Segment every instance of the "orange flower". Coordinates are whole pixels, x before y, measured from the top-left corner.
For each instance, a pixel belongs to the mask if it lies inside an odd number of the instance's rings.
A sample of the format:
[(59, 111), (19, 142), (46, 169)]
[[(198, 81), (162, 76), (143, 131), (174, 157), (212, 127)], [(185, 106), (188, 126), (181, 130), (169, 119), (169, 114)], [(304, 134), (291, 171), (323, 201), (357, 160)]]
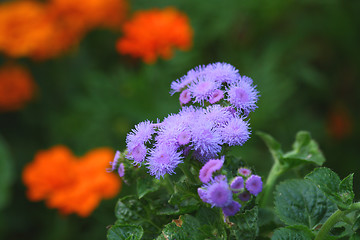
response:
[(27, 70), (21, 66), (8, 64), (0, 68), (0, 111), (12, 111), (21, 109), (33, 97), (35, 88), (35, 84), (31, 76)]
[(122, 54), (128, 54), (136, 58), (141, 58), (147, 63), (151, 63), (155, 62), (158, 56), (167, 59), (171, 58), (173, 54), (173, 48), (177, 47), (182, 50), (188, 50), (192, 44), (192, 29), (189, 23), (188, 17), (174, 8), (169, 7), (162, 10), (156, 9), (144, 11), (139, 11), (135, 13), (132, 19), (124, 24), (123, 27), (124, 36), (117, 41), (117, 50)]
[(106, 169), (114, 156), (113, 150), (106, 148), (100, 148), (91, 151), (84, 156), (78, 159), (64, 146), (56, 146), (48, 150), (37, 153), (33, 162), (26, 166), (23, 172), (23, 181), (28, 188), (27, 195), (30, 200), (37, 201), (44, 199), (48, 207), (53, 208), (58, 208), (62, 214), (66, 214), (75, 213), (83, 217), (90, 215), (93, 210), (98, 206), (102, 198), (112, 198), (118, 193), (121, 187), (121, 181), (115, 174), (107, 173)]

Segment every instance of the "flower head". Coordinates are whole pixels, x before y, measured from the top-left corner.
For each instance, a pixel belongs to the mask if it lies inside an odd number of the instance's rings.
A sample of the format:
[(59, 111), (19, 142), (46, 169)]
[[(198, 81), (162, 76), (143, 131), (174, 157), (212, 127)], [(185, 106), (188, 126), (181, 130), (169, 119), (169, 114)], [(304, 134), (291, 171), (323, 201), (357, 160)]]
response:
[(124, 177), (125, 173), (125, 168), (123, 163), (120, 163), (118, 169), (118, 173), (120, 177)]
[(249, 201), (251, 197), (251, 194), (249, 192), (245, 191), (241, 193), (238, 195), (238, 197), (239, 199), (244, 202)]
[[(143, 154), (145, 146), (142, 146), (151, 139), (153, 133), (155, 132), (153, 124), (149, 121), (144, 121), (135, 126), (135, 130), (134, 128), (127, 136), (126, 141), (127, 144), (127, 148), (129, 152), (128, 156), (132, 157), (133, 151), (140, 152), (138, 151), (142, 152)], [(136, 148), (138, 149), (136, 151), (135, 147)], [(142, 150), (140, 151), (139, 147)]]
[(226, 181), (224, 179), (223, 181), (215, 182), (211, 184), (208, 188), (208, 193), (207, 195), (209, 203), (213, 206), (219, 207), (223, 207), (227, 206), (231, 203), (232, 199), (232, 193)]
[(212, 105), (213, 104), (219, 101), (224, 98), (224, 94), (222, 90), (218, 89), (217, 89), (213, 91), (209, 99), (209, 101)]
[(174, 8), (169, 7), (162, 10), (158, 9), (146, 10), (136, 12), (132, 18), (128, 22), (124, 23), (123, 28), (124, 36), (117, 41), (117, 50), (122, 54), (128, 54), (136, 58), (142, 58), (145, 63), (154, 63), (158, 56), (167, 59), (171, 58), (174, 48), (178, 48), (182, 50), (188, 50), (192, 44), (192, 30), (187, 16)]
[(229, 146), (240, 145), (240, 146), (244, 144), (250, 137), (249, 124), (241, 118), (237, 117), (233, 117), (221, 128), (219, 130), (221, 133), (222, 139), (224, 144), (225, 143), (229, 145)]
[(195, 98), (193, 101), (202, 104), (205, 102), (203, 101), (209, 101), (209, 100), (212, 96), (214, 92), (215, 91), (219, 88), (221, 84), (217, 82), (210, 78), (200, 77), (202, 78), (199, 78), (194, 82), (190, 84), (189, 88), (188, 88), (191, 93), (191, 96)]
[(240, 175), (241, 173), (241, 175), (246, 177), (250, 175), (251, 175), (251, 170), (247, 168), (239, 168), (238, 171)]
[(0, 70), (0, 111), (11, 111), (18, 110), (24, 107), (26, 103), (30, 101), (33, 97), (35, 89), (35, 84), (29, 72), (24, 68), (20, 66), (14, 65), (4, 65)]
[(235, 192), (237, 192), (244, 188), (244, 181), (242, 177), (238, 176), (236, 177), (232, 180), (232, 181), (230, 185), (230, 188)]
[(200, 169), (199, 176), (200, 180), (204, 183), (208, 183), (211, 180), (213, 172), (220, 170), (223, 165), (224, 159), (220, 160), (221, 159), (212, 159), (214, 160), (210, 160)]
[(111, 168), (107, 169), (108, 172), (112, 172), (113, 171), (117, 168), (119, 162), (120, 156), (121, 158), (121, 153), (120, 151), (116, 151), (113, 161), (110, 162), (111, 166)]
[(262, 190), (262, 184), (263, 184), (260, 176), (255, 175), (251, 175), (246, 181), (246, 188), (249, 192), (255, 196), (257, 196)]
[(187, 90), (182, 91), (179, 97), (179, 100), (181, 104), (186, 104), (190, 102), (191, 100), (191, 94), (190, 90), (186, 89)]
[(230, 204), (224, 207), (222, 207), (223, 214), (226, 216), (233, 216), (240, 210), (241, 206), (241, 204), (235, 201), (232, 201)]

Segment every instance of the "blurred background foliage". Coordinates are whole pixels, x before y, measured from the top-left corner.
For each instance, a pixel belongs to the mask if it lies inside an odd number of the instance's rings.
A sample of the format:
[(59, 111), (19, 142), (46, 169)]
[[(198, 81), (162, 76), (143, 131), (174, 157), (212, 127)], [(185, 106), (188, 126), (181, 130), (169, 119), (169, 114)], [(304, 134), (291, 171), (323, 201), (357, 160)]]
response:
[[(173, 6), (187, 14), (194, 31), (193, 45), (190, 51), (177, 51), (170, 60), (159, 60), (154, 64), (148, 65), (139, 60), (118, 54), (115, 49), (116, 40), (121, 36), (120, 32), (101, 29), (96, 29), (87, 34), (77, 47), (59, 57), (44, 61), (34, 61), (27, 58), (16, 59), (16, 61), (29, 69), (37, 85), (36, 96), (26, 107), (18, 111), (0, 113), (0, 239), (105, 239), (106, 227), (115, 221), (113, 210), (117, 198), (103, 201), (90, 217), (84, 219), (74, 215), (60, 216), (57, 211), (47, 209), (43, 202), (29, 202), (24, 194), (26, 189), (21, 180), (22, 168), (31, 161), (38, 150), (47, 149), (56, 144), (66, 145), (79, 157), (95, 147), (106, 146), (121, 150), (125, 148), (126, 135), (135, 124), (146, 119), (155, 121), (179, 110), (178, 96), (169, 96), (170, 83), (183, 75), (193, 67), (218, 61), (232, 64), (244, 75), (252, 77), (260, 92), (259, 108), (251, 115), (252, 138), (243, 146), (235, 150), (264, 178), (271, 165), (271, 158), (264, 144), (255, 133), (259, 130), (270, 133), (283, 144), (284, 150), (289, 149), (298, 130), (308, 130), (319, 144), (327, 160), (326, 165), (338, 173), (342, 178), (355, 171), (355, 188), (359, 195), (360, 181), (359, 148), (360, 58), (360, 0), (306, 0), (300, 1), (278, 0), (267, 1), (259, 0), (192, 1), (132, 0), (129, 4), (129, 15), (138, 10)], [(0, 55), (0, 66), (9, 60), (5, 55)]]

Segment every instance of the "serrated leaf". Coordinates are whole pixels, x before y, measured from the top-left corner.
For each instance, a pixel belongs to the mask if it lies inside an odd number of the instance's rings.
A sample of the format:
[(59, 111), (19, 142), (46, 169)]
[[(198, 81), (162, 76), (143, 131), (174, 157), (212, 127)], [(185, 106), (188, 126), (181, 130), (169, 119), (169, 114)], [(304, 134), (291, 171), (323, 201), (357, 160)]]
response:
[(284, 228), (280, 228), (276, 230), (271, 238), (271, 240), (294, 240), (292, 239), (301, 240), (311, 240), (314, 238), (314, 234), (307, 228), (303, 226), (298, 226), (294, 225), (296, 226), (289, 226)]
[(178, 240), (199, 239), (205, 239), (211, 237), (211, 234), (208, 232), (199, 231), (201, 226), (199, 222), (195, 217), (188, 215), (182, 215), (178, 219), (174, 220), (170, 223), (165, 226), (162, 232), (157, 239), (160, 240), (166, 239), (167, 240)]
[(281, 144), (275, 140), (272, 136), (263, 132), (257, 132), (256, 134), (260, 136), (267, 146), (273, 157), (275, 161), (280, 160), (278, 159), (282, 158), (283, 153), (281, 149)]
[[(337, 174), (331, 170), (327, 168), (315, 168), (312, 172), (305, 176), (305, 179), (308, 179), (315, 183), (318, 188), (332, 201), (341, 209), (345, 209), (349, 208), (349, 207), (352, 202), (353, 197), (351, 195), (349, 191), (350, 186), (352, 192), (352, 180), (350, 175), (346, 181), (342, 182)], [(340, 192), (340, 184), (343, 190)], [(342, 193), (343, 199), (341, 196)], [(351, 201), (348, 200), (351, 198)]]
[(138, 224), (142, 222), (143, 221), (143, 217), (142, 216), (145, 211), (140, 201), (134, 196), (132, 194), (121, 199), (119, 199), (116, 205), (115, 210), (115, 215), (118, 219), (117, 222), (123, 224)]
[(137, 190), (138, 198), (140, 199), (146, 195), (146, 194), (157, 191), (159, 189), (160, 185), (160, 184), (159, 180), (155, 178), (148, 175), (144, 175), (146, 176), (143, 178), (138, 178), (137, 181)]
[(351, 174), (342, 180), (339, 186), (339, 195), (344, 204), (349, 205), (353, 203), (353, 200), (355, 195), (353, 191), (353, 175), (355, 174)]
[(141, 226), (132, 225), (124, 224), (119, 224), (111, 227), (108, 231), (107, 236), (107, 240), (139, 240), (141, 239), (143, 234), (143, 230)]
[(320, 223), (323, 223), (337, 208), (335, 204), (327, 198), (323, 192), (312, 182), (309, 180), (300, 180), (288, 180), (278, 185), (275, 192), (275, 209), (277, 214), (284, 223), (288, 225), (303, 225), (312, 228)]
[[(178, 182), (175, 187), (175, 191), (171, 196), (168, 202), (172, 205), (174, 206), (174, 210), (173, 214), (180, 214), (189, 213), (197, 209), (199, 209), (198, 208), (200, 204), (200, 200), (196, 193), (197, 187), (186, 182)], [(164, 214), (162, 213), (161, 212), (164, 210), (161, 210), (159, 214)], [(170, 209), (166, 209), (167, 211)]]
[(220, 209), (216, 208), (200, 207), (196, 213), (196, 217), (199, 221), (203, 230), (211, 233), (211, 235), (216, 236), (216, 237), (210, 239), (227, 239), (227, 235), (225, 227), (223, 220), (222, 214)]
[(255, 207), (251, 210), (247, 210), (243, 213), (237, 214), (235, 216), (229, 217), (229, 219), (234, 225), (230, 228), (231, 235), (235, 237), (235, 239), (240, 240), (248, 240), (255, 239), (258, 234), (259, 230), (258, 225), (258, 209), (259, 208)]
[(303, 163), (313, 163), (319, 166), (321, 166), (325, 161), (325, 159), (318, 145), (315, 141), (311, 139), (310, 133), (309, 133), (305, 131), (301, 131), (297, 133), (295, 141), (293, 144), (293, 150), (284, 154), (283, 157), (282, 161), (286, 162), (292, 166), (290, 167), (294, 167)]
[(10, 194), (10, 188), (13, 181), (13, 169), (14, 171), (13, 165), (12, 158), (11, 160), (10, 154), (3, 140), (0, 135), (0, 209), (1, 209), (8, 203)]

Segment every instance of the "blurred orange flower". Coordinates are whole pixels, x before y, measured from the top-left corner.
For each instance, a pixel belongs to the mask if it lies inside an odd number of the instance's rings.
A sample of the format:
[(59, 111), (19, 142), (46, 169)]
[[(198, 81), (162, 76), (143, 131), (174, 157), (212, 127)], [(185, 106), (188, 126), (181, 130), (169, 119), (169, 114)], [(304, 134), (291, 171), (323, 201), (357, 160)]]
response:
[(0, 4), (0, 51), (12, 57), (30, 57), (34, 59), (46, 59), (55, 57), (67, 50), (78, 43), (85, 33), (95, 27), (102, 26), (114, 28), (120, 28), (120, 24), (124, 18), (127, 5), (124, 0), (88, 0), (84, 1), (62, 0), (52, 0), (47, 4), (29, 0), (19, 0)]
[(29, 72), (24, 68), (18, 65), (8, 64), (0, 68), (0, 111), (11, 111), (18, 110), (24, 107), (27, 102), (33, 98), (35, 88), (35, 84)]
[(26, 166), (23, 172), (23, 181), (28, 188), (27, 193), (28, 198), (33, 201), (45, 200), (48, 208), (58, 208), (62, 214), (66, 214), (75, 213), (83, 217), (89, 216), (94, 209), (98, 206), (102, 198), (112, 198), (118, 193), (121, 187), (121, 180), (115, 174), (106, 172), (106, 169), (114, 156), (114, 151), (108, 148), (101, 148), (95, 149), (89, 152), (84, 156), (79, 158), (75, 157), (67, 147), (59, 145), (55, 146), (48, 150), (40, 151), (35, 155), (34, 161)]
[(124, 24), (123, 27), (124, 36), (119, 39), (116, 46), (119, 53), (124, 54), (128, 54), (136, 58), (142, 58), (144, 62), (149, 63), (155, 62), (158, 56), (167, 59), (171, 58), (173, 54), (173, 48), (177, 47), (182, 50), (187, 50), (191, 47), (193, 31), (189, 23), (188, 17), (174, 8), (168, 7), (163, 10), (155, 9), (143, 11), (139, 11), (134, 14), (133, 18)]

